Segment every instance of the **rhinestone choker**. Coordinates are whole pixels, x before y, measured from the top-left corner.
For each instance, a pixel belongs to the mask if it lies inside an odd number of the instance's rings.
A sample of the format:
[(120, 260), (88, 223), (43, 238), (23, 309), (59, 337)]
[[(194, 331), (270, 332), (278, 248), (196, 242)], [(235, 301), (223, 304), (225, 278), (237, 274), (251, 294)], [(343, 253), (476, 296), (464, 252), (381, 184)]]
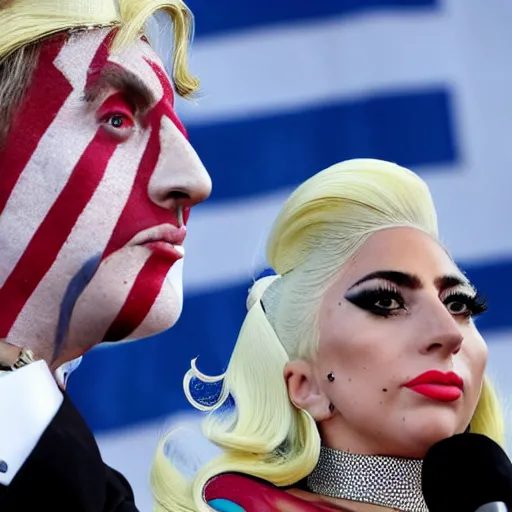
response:
[(422, 460), (382, 456), (354, 454), (322, 447), (318, 464), (307, 479), (307, 486), (311, 492), (332, 497), (378, 505), (396, 509), (405, 512), (428, 512), (421, 489), (421, 478)]

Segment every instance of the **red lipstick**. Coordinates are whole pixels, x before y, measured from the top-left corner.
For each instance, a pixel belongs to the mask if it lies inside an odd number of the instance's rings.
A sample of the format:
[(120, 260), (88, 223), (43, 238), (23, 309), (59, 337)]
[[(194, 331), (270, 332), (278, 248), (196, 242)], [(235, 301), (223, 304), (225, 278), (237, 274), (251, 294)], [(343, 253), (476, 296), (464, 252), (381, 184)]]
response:
[(444, 373), (436, 370), (429, 370), (403, 385), (413, 391), (434, 400), (442, 402), (451, 402), (459, 399), (462, 394), (464, 385), (462, 378), (453, 372)]

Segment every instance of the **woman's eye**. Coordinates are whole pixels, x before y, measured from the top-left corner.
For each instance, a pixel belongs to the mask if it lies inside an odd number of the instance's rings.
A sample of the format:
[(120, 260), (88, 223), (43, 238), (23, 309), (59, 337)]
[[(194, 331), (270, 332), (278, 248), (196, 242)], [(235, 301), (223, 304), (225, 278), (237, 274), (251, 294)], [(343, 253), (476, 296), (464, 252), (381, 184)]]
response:
[(386, 298), (381, 298), (375, 301), (375, 306), (382, 309), (392, 310), (397, 309), (401, 307), (401, 305), (397, 300), (393, 298), (388, 297)]
[(446, 306), (448, 310), (451, 314), (458, 315), (469, 314), (470, 312), (467, 304), (464, 303), (460, 301), (451, 301), (446, 303)]
[(477, 316), (483, 313), (487, 310), (487, 305), (485, 300), (478, 295), (473, 296), (469, 296), (463, 293), (454, 293), (444, 299), (445, 308), (453, 315), (468, 318)]
[(380, 316), (389, 316), (396, 314), (405, 309), (405, 303), (398, 291), (384, 289), (378, 290), (365, 290), (345, 296), (347, 300), (358, 307), (371, 313)]

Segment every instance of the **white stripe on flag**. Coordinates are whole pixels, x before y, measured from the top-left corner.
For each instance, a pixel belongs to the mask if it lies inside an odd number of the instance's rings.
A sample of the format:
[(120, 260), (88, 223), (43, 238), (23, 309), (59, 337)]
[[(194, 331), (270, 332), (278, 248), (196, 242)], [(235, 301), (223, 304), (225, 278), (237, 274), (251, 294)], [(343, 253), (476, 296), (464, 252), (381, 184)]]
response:
[[(329, 102), (333, 100), (362, 98), (377, 92), (413, 91), (433, 85), (438, 86), (451, 80), (455, 73), (454, 61), (458, 50), (452, 28), (452, 20), (443, 8), (430, 12), (397, 12), (390, 14), (375, 13), (362, 16), (290, 25), (286, 27), (264, 28), (198, 40), (194, 47), (191, 64), (201, 78), (202, 96), (198, 106), (180, 103), (180, 112), (187, 123), (212, 122), (216, 120), (243, 118), (254, 115), (272, 114)], [(439, 59), (433, 49), (433, 41), (439, 49)]]
[[(245, 198), (197, 207), (190, 219), (186, 243), (187, 259), (184, 275), (185, 292), (194, 292), (247, 282), (265, 265), (265, 243), (270, 228), (279, 210), (293, 189), (288, 189), (252, 198)], [(431, 188), (438, 212), (442, 240), (457, 260), (471, 263), (505, 256), (512, 257), (512, 237), (505, 234), (509, 232), (509, 223), (512, 216), (512, 204), (509, 199), (512, 188), (512, 175), (506, 185), (501, 168), (481, 166), (473, 168), (457, 167), (449, 168), (415, 169), (421, 173)], [(498, 152), (494, 156), (497, 161), (503, 153)], [(205, 253), (209, 255), (207, 266), (204, 261)], [(476, 244), (474, 236), (479, 237)], [(501, 205), (499, 212), (496, 205)]]

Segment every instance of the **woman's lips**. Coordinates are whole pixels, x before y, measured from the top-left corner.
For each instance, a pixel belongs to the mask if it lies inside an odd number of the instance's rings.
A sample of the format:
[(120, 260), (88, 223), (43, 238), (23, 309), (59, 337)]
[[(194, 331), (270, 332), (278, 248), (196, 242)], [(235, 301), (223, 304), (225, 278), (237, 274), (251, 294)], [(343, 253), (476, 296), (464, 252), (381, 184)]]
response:
[(463, 392), (464, 384), (462, 378), (453, 372), (448, 372), (444, 373), (437, 370), (429, 370), (403, 385), (413, 391), (434, 400), (442, 402), (452, 402), (460, 398)]

